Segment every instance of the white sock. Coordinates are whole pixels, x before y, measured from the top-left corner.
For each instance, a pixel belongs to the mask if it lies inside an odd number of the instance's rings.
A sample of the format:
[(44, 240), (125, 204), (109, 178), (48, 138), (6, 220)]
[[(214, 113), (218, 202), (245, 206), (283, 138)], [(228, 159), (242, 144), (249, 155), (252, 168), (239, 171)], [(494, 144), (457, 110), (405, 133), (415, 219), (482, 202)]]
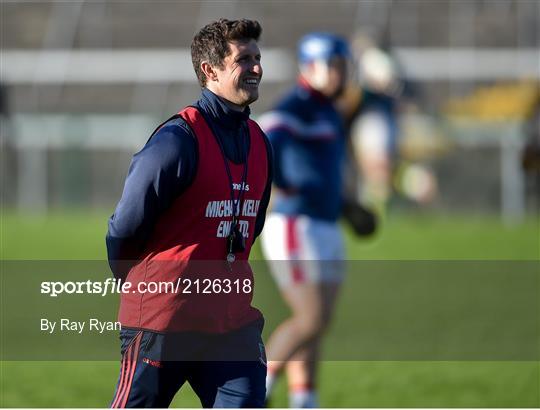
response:
[(316, 392), (313, 390), (305, 390), (301, 389), (303, 390), (289, 391), (289, 407), (294, 408), (316, 408), (319, 406)]
[(266, 378), (266, 399), (268, 399), (272, 392), (275, 384), (276, 380), (275, 374), (268, 372)]

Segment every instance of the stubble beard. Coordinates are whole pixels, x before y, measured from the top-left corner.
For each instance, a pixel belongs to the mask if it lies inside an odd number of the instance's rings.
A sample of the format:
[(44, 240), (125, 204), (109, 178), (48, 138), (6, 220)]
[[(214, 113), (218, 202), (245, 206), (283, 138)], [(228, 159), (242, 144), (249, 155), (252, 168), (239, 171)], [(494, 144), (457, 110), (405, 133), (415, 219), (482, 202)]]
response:
[(243, 88), (241, 88), (239, 93), (238, 96), (238, 101), (233, 102), (239, 106), (246, 107), (257, 100), (259, 96), (258, 94), (258, 90), (247, 90)]

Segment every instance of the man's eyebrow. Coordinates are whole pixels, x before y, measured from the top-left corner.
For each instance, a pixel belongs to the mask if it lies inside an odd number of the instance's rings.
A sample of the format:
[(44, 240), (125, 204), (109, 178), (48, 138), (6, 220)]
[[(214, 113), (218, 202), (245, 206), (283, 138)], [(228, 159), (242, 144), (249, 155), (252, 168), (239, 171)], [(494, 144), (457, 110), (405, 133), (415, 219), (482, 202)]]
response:
[[(249, 52), (241, 52), (236, 56), (235, 60), (237, 60), (247, 56), (251, 56), (252, 54)], [(253, 56), (256, 57), (261, 57), (261, 53), (257, 53)]]

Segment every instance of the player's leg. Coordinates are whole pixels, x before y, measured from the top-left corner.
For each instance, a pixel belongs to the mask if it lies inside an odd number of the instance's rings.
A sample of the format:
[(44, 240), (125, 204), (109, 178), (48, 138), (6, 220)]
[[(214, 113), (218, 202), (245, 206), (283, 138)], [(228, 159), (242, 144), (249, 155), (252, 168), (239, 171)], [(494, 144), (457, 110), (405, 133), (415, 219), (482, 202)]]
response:
[(286, 360), (298, 349), (298, 345), (305, 342), (305, 333), (310, 333), (309, 325), (317, 321), (317, 310), (310, 306), (306, 307), (316, 296), (317, 290), (315, 285), (309, 281), (309, 274), (306, 270), (306, 265), (301, 261), (300, 217), (294, 217), (278, 214), (271, 214), (267, 219), (265, 228), (262, 235), (263, 251), (268, 262), (272, 276), (277, 283), (283, 298), (291, 309), (292, 315), (277, 328), (269, 339), (268, 350), (270, 359), (269, 368), (270, 374), (281, 368)]
[(151, 332), (139, 331), (125, 329), (121, 331), (122, 349), (121, 371), (113, 399), (110, 404), (110, 408), (127, 408), (140, 407), (161, 408), (168, 407), (175, 394), (185, 381), (181, 363), (168, 361), (161, 361), (156, 358), (156, 351), (161, 343), (155, 339), (164, 337)]
[(287, 363), (286, 368), (289, 392), (289, 406), (295, 408), (311, 408), (318, 407), (317, 388), (317, 372), (319, 356), (319, 349), (322, 337), (322, 331), (329, 325), (333, 313), (339, 290), (339, 283), (321, 283), (319, 285), (322, 314), (323, 315), (321, 332), (310, 342), (296, 352)]
[[(279, 227), (273, 226), (270, 232), (276, 237), (281, 229), (285, 251), (278, 252), (275, 244), (272, 249), (267, 249), (266, 256), (271, 258), (270, 265), (278, 283), (282, 296), (291, 311), (291, 316), (276, 329), (269, 339), (268, 350), (269, 364), (267, 382), (267, 395), (271, 393), (276, 377), (283, 368), (287, 360), (293, 359), (296, 363), (291, 365), (291, 371), (287, 374), (295, 380), (293, 384), (299, 386), (313, 386), (316, 374), (317, 346), (320, 338), (330, 321), (341, 282), (343, 278), (343, 264), (344, 248), (342, 235), (336, 224), (316, 221), (306, 217), (284, 219)], [(272, 259), (283, 259), (283, 255), (290, 257), (288, 261), (276, 261)], [(271, 245), (276, 243), (275, 238), (269, 238), (275, 240), (266, 242)], [(295, 353), (302, 357), (294, 357)]]
[(318, 355), (317, 341), (313, 341), (296, 352), (286, 365), (287, 380), (289, 396), (289, 407), (294, 408), (314, 408), (318, 407), (318, 398), (316, 392), (316, 370)]
[[(277, 328), (271, 336), (267, 347), (269, 362), (267, 389), (269, 394), (277, 375), (294, 353), (320, 335), (324, 330), (328, 322), (334, 298), (332, 297), (326, 302), (328, 292), (318, 285), (322, 282), (340, 283), (342, 276), (343, 240), (336, 224), (316, 221), (307, 217), (289, 217), (282, 215), (275, 215), (269, 219), (269, 225), (263, 233), (263, 249), (270, 265), (271, 271), (277, 282), (282, 296), (292, 313), (290, 317)], [(334, 285), (329, 285), (330, 290)]]
[(289, 288), (280, 290), (285, 302), (291, 310), (291, 316), (279, 325), (269, 338), (267, 348), (268, 356), (274, 369), (278, 366), (282, 367), (286, 361), (290, 359), (296, 351), (315, 339), (324, 329), (325, 324), (322, 312), (322, 304), (317, 284), (309, 283), (291, 285)]
[[(287, 372), (287, 376), (295, 378), (293, 391), (304, 390), (303, 386), (312, 385), (311, 380), (316, 372), (307, 369), (303, 370), (306, 366), (311, 367), (315, 366), (315, 357), (310, 362), (309, 357), (316, 356), (309, 347), (318, 341), (328, 324), (330, 317), (325, 311), (326, 305), (321, 293), (319, 284), (307, 283), (296, 285), (281, 290), (283, 298), (291, 311), (291, 316), (281, 324), (272, 334), (268, 343), (268, 358), (273, 359), (269, 363), (269, 374), (267, 378), (268, 397), (277, 376), (286, 365), (288, 369), (287, 361), (292, 360), (300, 362), (306, 360), (310, 363), (296, 363), (292, 365), (298, 371), (292, 370)], [(300, 354), (301, 358), (295, 355)]]
[(261, 338), (262, 322), (256, 322), (238, 330), (224, 335), (213, 336), (214, 340), (207, 344), (208, 348), (207, 360), (198, 362), (188, 378), (189, 382), (200, 399), (203, 407), (208, 408), (212, 407), (221, 408), (258, 408), (263, 407), (265, 398), (266, 356)]

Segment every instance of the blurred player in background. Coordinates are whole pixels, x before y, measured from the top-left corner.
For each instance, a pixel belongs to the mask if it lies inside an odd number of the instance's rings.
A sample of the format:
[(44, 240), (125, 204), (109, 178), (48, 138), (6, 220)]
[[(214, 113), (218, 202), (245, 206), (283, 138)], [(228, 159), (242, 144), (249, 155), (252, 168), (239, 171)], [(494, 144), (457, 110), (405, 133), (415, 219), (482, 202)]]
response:
[[(167, 407), (183, 383), (189, 382), (205, 407), (260, 407), (264, 406), (266, 367), (261, 334), (263, 322), (262, 314), (251, 305), (253, 290), (253, 277), (248, 265), (240, 263), (248, 260), (251, 246), (263, 227), (271, 186), (271, 149), (265, 136), (255, 122), (249, 119), (249, 105), (258, 99), (258, 87), (262, 77), (261, 55), (257, 43), (262, 30), (258, 22), (251, 20), (232, 20), (221, 19), (202, 28), (195, 36), (191, 46), (192, 61), (203, 94), (195, 104), (184, 109), (159, 126), (142, 150), (134, 156), (119, 204), (109, 222), (107, 245), (109, 261), (115, 277), (137, 284), (177, 282), (182, 279), (183, 287), (176, 291), (160, 291), (156, 293), (130, 292), (121, 294), (119, 319), (121, 323), (122, 361), (121, 373), (111, 407)], [(211, 291), (199, 292), (196, 281), (211, 283)], [(233, 289), (235, 280), (242, 284)], [(212, 265), (205, 269), (201, 262)]]
[(404, 80), (399, 66), (391, 54), (375, 44), (371, 38), (359, 32), (353, 39), (352, 48), (356, 70), (355, 74), (338, 102), (339, 109), (344, 117), (349, 136), (350, 151), (353, 153), (352, 164), (359, 164), (359, 169), (352, 167), (348, 175), (348, 191), (351, 198), (377, 210), (379, 214), (384, 214), (392, 194), (396, 191), (416, 203), (425, 204), (433, 200), (436, 190), (436, 182), (430, 170), (421, 164), (405, 161), (402, 155), (403, 139), (403, 132), (400, 128), (400, 116), (404, 111), (417, 112), (418, 108), (412, 99), (414, 92), (410, 83)]
[(392, 192), (392, 179), (393, 169), (398, 152), (397, 140), (398, 136), (398, 125), (397, 116), (398, 100), (402, 91), (402, 85), (398, 80), (396, 66), (388, 54), (374, 45), (368, 37), (358, 35), (353, 42), (353, 48), (357, 65), (358, 80), (349, 87), (340, 102), (340, 106), (343, 110), (350, 134), (354, 154), (360, 166), (361, 186), (360, 198), (382, 211)]
[(285, 366), (288, 378), (290, 406), (299, 408), (314, 407), (318, 405), (315, 387), (318, 352), (322, 334), (330, 320), (343, 276), (344, 242), (337, 221), (342, 211), (342, 172), (346, 135), (342, 119), (333, 102), (342, 92), (346, 83), (350, 51), (345, 39), (329, 33), (311, 33), (301, 39), (298, 49), (300, 72), (297, 84), (276, 106), (272, 111), (262, 116), (260, 122), (272, 143), (275, 158), (273, 206), (262, 235), (263, 251), (282, 295), (293, 315), (282, 323), (271, 336), (267, 345), (269, 360), (267, 382), (267, 398), (271, 393), (278, 375)]

